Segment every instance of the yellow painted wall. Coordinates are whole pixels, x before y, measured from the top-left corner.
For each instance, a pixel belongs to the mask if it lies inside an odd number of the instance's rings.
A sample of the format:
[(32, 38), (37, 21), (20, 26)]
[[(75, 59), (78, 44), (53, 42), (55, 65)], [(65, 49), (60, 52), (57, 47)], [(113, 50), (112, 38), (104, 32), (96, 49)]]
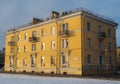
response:
[[(111, 56), (113, 57), (113, 65), (115, 65), (116, 61), (115, 43), (115, 30), (112, 25), (105, 23), (99, 20), (94, 19), (89, 17), (80, 15), (75, 15), (77, 16), (70, 17), (63, 19), (58, 20), (53, 22), (41, 25), (35, 26), (29, 29), (23, 30), (20, 31), (15, 33), (16, 36), (18, 33), (20, 36), (20, 41), (17, 41), (17, 46), (20, 46), (20, 52), (18, 53), (14, 53), (16, 57), (15, 59), (14, 57), (14, 63), (18, 62), (15, 60), (18, 59), (19, 60), (19, 64), (17, 64), (17, 67), (15, 71), (20, 72), (24, 71), (31, 72), (31, 71), (40, 72), (44, 71), (46, 73), (50, 73), (52, 72), (62, 74), (65, 72), (67, 72), (67, 74), (73, 74), (82, 75), (84, 70), (82, 70), (82, 67), (87, 66), (87, 57), (89, 53), (92, 57), (92, 66), (98, 66), (98, 52), (99, 54), (98, 45), (98, 25), (101, 25), (104, 33), (105, 31), (107, 36), (107, 32), (108, 28), (111, 28), (113, 35), (112, 33), (112, 37), (108, 37), (104, 38), (103, 43), (103, 51), (106, 51), (108, 48), (108, 44), (110, 41), (113, 45), (113, 51), (111, 52), (105, 52), (105, 61), (104, 65), (107, 65), (108, 63), (108, 57)], [(9, 57), (11, 56), (10, 51), (10, 47), (12, 46), (8, 46), (8, 42), (10, 41), (11, 36), (15, 35), (14, 34), (6, 34), (6, 46), (5, 65), (5, 71), (9, 71), (12, 70), (9, 66), (9, 61), (10, 63)], [(67, 68), (62, 68), (61, 61), (61, 52), (65, 52), (63, 53), (69, 52), (69, 57), (68, 55), (69, 63), (69, 67)], [(60, 36), (59, 33), (61, 30), (61, 24), (66, 24), (64, 23), (68, 23), (69, 36), (63, 37), (65, 36)], [(36, 37), (40, 37), (40, 41), (35, 43), (32, 43), (28, 41), (29, 37), (32, 37), (32, 31), (36, 31)], [(31, 68), (30, 59), (30, 54), (34, 54), (32, 53), (37, 53), (36, 60), (36, 66), (35, 68)], [(63, 39), (68, 39), (69, 44), (68, 47), (69, 48), (63, 49), (61, 44)], [(50, 56), (54, 56), (55, 58), (55, 66), (52, 66), (51, 68), (50, 61)], [(90, 22), (92, 25), (92, 31), (90, 32), (87, 31), (87, 25), (86, 27), (87, 22)], [(87, 43), (87, 38), (91, 38), (92, 40), (92, 47), (90, 48), (88, 48)], [(45, 66), (43, 67), (41, 67), (41, 56), (44, 56), (45, 58)], [(55, 49), (53, 50), (51, 50), (51, 41), (55, 41)], [(33, 49), (31, 49), (32, 44), (36, 44), (36, 51), (34, 52), (30, 51)], [(51, 27), (55, 27), (55, 35), (51, 35)], [(41, 49), (41, 43), (44, 42), (45, 44), (45, 49), (43, 52)], [(27, 58), (27, 64), (26, 68), (25, 65), (23, 68), (23, 59)], [(43, 38), (41, 35), (41, 30), (44, 29), (45, 31), (45, 35)], [(24, 40), (24, 34), (27, 33), (28, 35), (28, 39), (26, 40)], [(27, 52), (24, 52), (24, 45), (28, 46), (27, 47)], [(56, 69), (59, 68), (58, 70)]]

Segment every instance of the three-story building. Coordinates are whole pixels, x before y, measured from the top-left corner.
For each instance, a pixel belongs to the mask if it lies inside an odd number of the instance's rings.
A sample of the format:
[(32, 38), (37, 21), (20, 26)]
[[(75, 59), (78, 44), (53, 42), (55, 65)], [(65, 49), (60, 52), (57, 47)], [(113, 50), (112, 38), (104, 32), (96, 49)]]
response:
[(108, 73), (108, 74), (116, 72), (115, 68), (116, 64), (116, 29), (118, 24), (113, 21), (113, 20), (91, 12), (91, 11), (84, 9), (79, 9), (75, 10), (64, 12), (59, 13), (54, 11), (52, 11), (50, 17), (45, 20), (41, 19), (33, 18), (33, 20), (31, 24), (17, 28), (9, 30), (6, 34), (6, 43), (5, 64), (5, 71), (27, 72), (49, 73), (64, 74), (86, 75), (91, 74), (103, 74)]

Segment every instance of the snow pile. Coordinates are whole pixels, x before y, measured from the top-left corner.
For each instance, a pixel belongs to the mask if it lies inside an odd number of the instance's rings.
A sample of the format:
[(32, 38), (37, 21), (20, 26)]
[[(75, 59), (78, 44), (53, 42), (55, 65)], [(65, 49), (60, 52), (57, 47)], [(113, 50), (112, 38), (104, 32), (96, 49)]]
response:
[(0, 73), (0, 84), (120, 84), (120, 81), (116, 81), (106, 80), (90, 79), (84, 78), (71, 78), (57, 77), (51, 77), (37, 76), (31, 76), (25, 75), (11, 74), (6, 74)]

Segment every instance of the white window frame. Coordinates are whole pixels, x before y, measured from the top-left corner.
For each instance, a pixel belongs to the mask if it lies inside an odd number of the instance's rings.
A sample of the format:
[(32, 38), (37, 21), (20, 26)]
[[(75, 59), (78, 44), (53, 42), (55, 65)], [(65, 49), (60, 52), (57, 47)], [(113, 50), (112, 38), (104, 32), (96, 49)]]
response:
[(54, 50), (55, 48), (55, 41), (51, 41), (51, 49)]
[(36, 44), (32, 44), (32, 51), (36, 51)]
[(87, 44), (90, 49), (92, 46), (92, 41), (89, 37), (87, 40)]
[(38, 33), (36, 31), (32, 31), (32, 37), (36, 37), (36, 33)]
[(28, 38), (28, 34), (26, 33), (24, 33), (24, 40), (27, 40)]
[(18, 46), (17, 49), (17, 53), (20, 53), (20, 46)]
[(44, 37), (45, 35), (45, 29), (42, 29), (41, 32), (41, 36)]
[(41, 67), (44, 67), (45, 65), (45, 57), (43, 56), (42, 55), (40, 59), (41, 61), (40, 65), (41, 63)]
[(36, 65), (36, 58), (33, 54), (33, 56), (31, 56), (31, 67), (35, 67)]
[(27, 47), (28, 46), (24, 45), (24, 52), (27, 52)]
[(27, 66), (27, 59), (25, 57), (23, 60), (23, 66)]
[(87, 22), (87, 31), (90, 32), (91, 30), (91, 23), (89, 22)]
[(62, 39), (62, 48), (68, 48), (69, 44), (69, 43), (68, 39)]
[(41, 50), (45, 50), (45, 43), (43, 41), (41, 44)]
[(55, 27), (51, 27), (51, 35), (55, 35)]

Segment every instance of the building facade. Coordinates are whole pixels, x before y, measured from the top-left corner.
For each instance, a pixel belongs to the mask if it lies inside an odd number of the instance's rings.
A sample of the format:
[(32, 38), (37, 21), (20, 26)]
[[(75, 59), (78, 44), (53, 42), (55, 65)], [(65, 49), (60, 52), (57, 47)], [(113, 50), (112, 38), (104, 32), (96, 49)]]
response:
[(117, 47), (117, 64), (119, 71), (120, 69), (120, 47)]
[(112, 20), (97, 14), (91, 12), (91, 11), (84, 9), (77, 9), (75, 10), (58, 13), (59, 12), (52, 11), (50, 17), (45, 20), (41, 19), (33, 18), (33, 19), (32, 23), (26, 26), (23, 26), (19, 28), (9, 30), (6, 34), (6, 44), (5, 63), (5, 71), (27, 72), (49, 73), (62, 74), (86, 75), (91, 74), (113, 73), (115, 72), (116, 60), (116, 28), (118, 24), (116, 23)]
[(2, 51), (0, 51), (0, 68), (3, 68), (4, 66), (5, 54), (5, 50), (4, 47)]

